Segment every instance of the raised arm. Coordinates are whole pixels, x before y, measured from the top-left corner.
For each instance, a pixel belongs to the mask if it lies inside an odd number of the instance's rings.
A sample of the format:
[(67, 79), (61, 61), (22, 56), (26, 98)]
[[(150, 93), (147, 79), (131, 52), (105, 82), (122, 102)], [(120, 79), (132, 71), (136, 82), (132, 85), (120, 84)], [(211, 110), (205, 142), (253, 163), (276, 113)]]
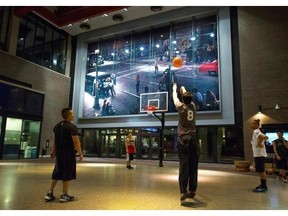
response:
[(268, 136), (264, 135), (265, 134), (260, 134), (257, 139), (258, 139), (257, 146), (256, 147), (264, 148), (265, 144), (264, 143), (267, 139), (268, 141)]

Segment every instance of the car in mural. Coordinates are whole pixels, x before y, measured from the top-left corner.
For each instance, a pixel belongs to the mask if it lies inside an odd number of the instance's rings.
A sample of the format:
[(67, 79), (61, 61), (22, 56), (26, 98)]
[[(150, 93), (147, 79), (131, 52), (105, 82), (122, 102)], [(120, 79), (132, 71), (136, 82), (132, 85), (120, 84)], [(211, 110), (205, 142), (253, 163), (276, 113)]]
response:
[(206, 62), (200, 65), (199, 64), (198, 70), (200, 73), (204, 73), (204, 74), (208, 73), (211, 76), (217, 76), (218, 74), (218, 61), (217, 59), (211, 62)]

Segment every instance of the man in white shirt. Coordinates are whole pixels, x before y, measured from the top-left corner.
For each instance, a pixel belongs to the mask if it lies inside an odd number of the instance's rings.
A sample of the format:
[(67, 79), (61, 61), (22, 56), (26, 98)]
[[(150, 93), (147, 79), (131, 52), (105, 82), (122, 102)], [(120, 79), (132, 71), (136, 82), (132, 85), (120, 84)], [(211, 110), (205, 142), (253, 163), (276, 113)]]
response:
[(255, 168), (257, 173), (258, 171), (260, 178), (260, 185), (255, 187), (253, 190), (255, 192), (266, 192), (268, 189), (266, 182), (265, 162), (265, 160), (266, 156), (267, 157), (266, 147), (265, 146), (265, 142), (268, 138), (266, 135), (261, 132), (259, 128), (260, 124), (260, 120), (258, 118), (257, 120), (253, 120), (251, 124), (251, 129), (253, 129), (253, 133), (251, 142), (254, 160), (255, 162)]

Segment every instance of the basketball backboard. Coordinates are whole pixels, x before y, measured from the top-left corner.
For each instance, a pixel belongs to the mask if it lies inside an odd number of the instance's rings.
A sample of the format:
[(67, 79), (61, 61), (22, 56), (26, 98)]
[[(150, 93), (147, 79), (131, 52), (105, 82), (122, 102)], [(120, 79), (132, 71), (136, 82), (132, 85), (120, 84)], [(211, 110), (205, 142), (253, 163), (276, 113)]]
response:
[(151, 93), (144, 93), (140, 94), (140, 113), (147, 113), (148, 111), (159, 112), (167, 112), (168, 110), (168, 92), (155, 92)]

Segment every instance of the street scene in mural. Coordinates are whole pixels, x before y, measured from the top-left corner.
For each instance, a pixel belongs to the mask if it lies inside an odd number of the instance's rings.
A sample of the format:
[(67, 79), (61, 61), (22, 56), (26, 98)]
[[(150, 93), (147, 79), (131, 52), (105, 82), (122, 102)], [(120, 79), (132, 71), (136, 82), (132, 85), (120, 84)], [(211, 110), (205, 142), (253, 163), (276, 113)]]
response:
[[(140, 114), (140, 94), (144, 93), (161, 92), (168, 92), (169, 108), (168, 112), (175, 112), (171, 94), (172, 90), (172, 83), (175, 82), (180, 86), (184, 85), (188, 91), (192, 92), (194, 96), (194, 100), (198, 111), (205, 112), (221, 111), (221, 104), (219, 80), (221, 73), (218, 64), (217, 35), (217, 23), (215, 16), (196, 21), (191, 25), (192, 21), (186, 22), (173, 26), (169, 26), (124, 36), (111, 38), (106, 40), (102, 40), (88, 45), (87, 63), (85, 87), (83, 117), (91, 117)], [(176, 57), (182, 60), (183, 64), (173, 66), (172, 62)]]

